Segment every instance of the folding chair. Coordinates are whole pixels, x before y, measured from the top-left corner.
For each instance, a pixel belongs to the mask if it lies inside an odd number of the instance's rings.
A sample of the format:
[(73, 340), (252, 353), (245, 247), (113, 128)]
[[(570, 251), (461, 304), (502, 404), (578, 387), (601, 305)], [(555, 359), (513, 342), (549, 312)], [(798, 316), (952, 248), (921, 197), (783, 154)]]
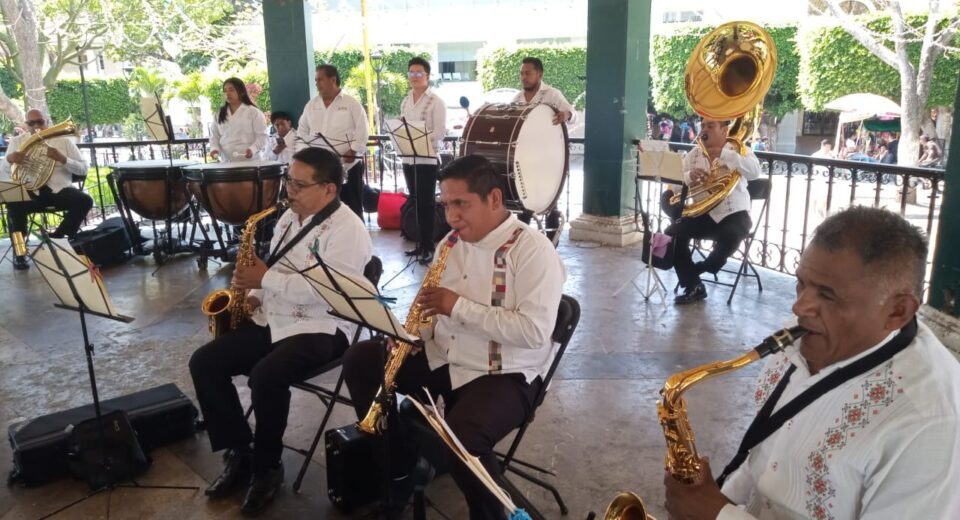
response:
[[(332, 391), (320, 385), (308, 381), (341, 366), (342, 356), (313, 371), (314, 372), (302, 381), (291, 385), (292, 388), (310, 393), (318, 397), (326, 408), (324, 415), (309, 449), (305, 450), (284, 444), (284, 447), (300, 454), (305, 457), (293, 486), (294, 491), (299, 491), (304, 477), (328, 422), (335, 404), (339, 403), (353, 407), (353, 401), (340, 395), (344, 380), (342, 370)], [(374, 255), (364, 268), (364, 275), (374, 286), (378, 284), (383, 272), (383, 264), (380, 258)], [(357, 342), (361, 334), (362, 330), (359, 326), (353, 336), (351, 345)], [(252, 405), (246, 410), (246, 418), (250, 416), (252, 409)]]

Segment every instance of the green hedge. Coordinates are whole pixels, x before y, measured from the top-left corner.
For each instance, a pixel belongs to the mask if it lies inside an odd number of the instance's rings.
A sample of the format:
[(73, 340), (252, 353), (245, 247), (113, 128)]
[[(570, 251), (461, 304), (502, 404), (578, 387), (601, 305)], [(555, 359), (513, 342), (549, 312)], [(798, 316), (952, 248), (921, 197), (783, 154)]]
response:
[[(864, 92), (888, 97), (899, 104), (901, 94), (899, 72), (875, 56), (840, 27), (821, 27), (802, 32), (798, 39), (799, 50), (802, 58), (799, 74), (799, 92), (804, 106), (812, 110), (821, 110), (825, 104), (837, 98), (848, 94)], [(928, 106), (953, 105), (960, 68), (960, 54), (940, 55), (935, 65)], [(874, 32), (890, 34), (890, 17), (874, 17), (867, 22), (867, 26)], [(918, 64), (921, 42), (908, 43), (908, 53), (912, 62)], [(922, 28), (926, 21), (926, 16), (907, 16), (908, 23), (914, 27)], [(960, 45), (960, 37), (956, 37), (953, 45)]]
[[(685, 93), (684, 78), (687, 62), (698, 42), (713, 27), (691, 27), (685, 31), (676, 33), (670, 36), (655, 36), (651, 64), (651, 89), (655, 107), (658, 112), (666, 113), (676, 118), (682, 118), (694, 113), (687, 100)], [(797, 81), (800, 59), (796, 43), (797, 28), (792, 26), (783, 27), (766, 27), (772, 38), (777, 51), (777, 69), (773, 83), (764, 100), (764, 110), (779, 119), (787, 113), (800, 108), (800, 101), (797, 89)]]
[[(383, 71), (381, 75), (380, 92), (380, 104), (386, 118), (398, 116), (400, 112), (400, 105), (408, 90), (409, 86), (406, 76), (393, 72)], [(363, 64), (354, 67), (348, 79), (343, 85), (343, 89), (355, 97), (366, 108), (366, 87), (363, 72)]]
[[(260, 86), (262, 91), (254, 101), (260, 110), (266, 112), (271, 110), (270, 90), (266, 71), (254, 71), (236, 75), (248, 85), (254, 83)], [(212, 112), (216, 114), (225, 101), (223, 90), (223, 81), (232, 76), (228, 74), (223, 74), (222, 76), (212, 80), (206, 86), (204, 95), (209, 101)]]
[(23, 97), (23, 92), (22, 85), (19, 81), (15, 79), (11, 71), (6, 68), (0, 69), (0, 86), (5, 94), (7, 96), (12, 99), (19, 99)]
[[(128, 82), (122, 79), (110, 79), (104, 80), (94, 79), (87, 82), (90, 116), (92, 124), (111, 124), (122, 123), (130, 112), (133, 106), (133, 102), (130, 95)], [(55, 87), (47, 92), (47, 101), (52, 121), (57, 123), (71, 116), (77, 124), (86, 124), (81, 85), (80, 80), (58, 80)]]
[[(337, 67), (341, 77), (341, 83), (345, 84), (355, 74), (363, 74), (363, 54), (362, 49), (351, 47), (338, 50), (315, 51), (314, 56), (316, 65), (328, 63)], [(430, 62), (431, 54), (423, 52), (415, 52), (405, 48), (389, 48), (381, 51), (383, 55), (383, 70), (380, 81), (384, 82), (384, 73), (390, 72), (397, 74), (405, 75), (408, 61), (415, 56), (420, 56)]]
[[(520, 88), (519, 73), (523, 57), (532, 56), (540, 58), (544, 64), (544, 81), (562, 92), (568, 101), (573, 102), (585, 91), (586, 80), (582, 79), (586, 74), (586, 47), (552, 46), (531, 46), (529, 47), (483, 49), (478, 64), (478, 73), (482, 88), (486, 91), (498, 88)], [(578, 105), (578, 109), (584, 108)]]

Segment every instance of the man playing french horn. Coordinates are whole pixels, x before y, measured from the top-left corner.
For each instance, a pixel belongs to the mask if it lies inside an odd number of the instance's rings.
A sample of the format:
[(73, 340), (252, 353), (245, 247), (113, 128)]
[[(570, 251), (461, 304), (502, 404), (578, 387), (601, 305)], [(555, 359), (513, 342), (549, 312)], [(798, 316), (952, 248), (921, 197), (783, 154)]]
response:
[[(189, 367), (213, 451), (226, 450), (224, 471), (205, 491), (210, 498), (224, 498), (241, 485), (248, 485), (241, 512), (247, 516), (257, 515), (268, 505), (284, 478), (280, 459), (290, 400), (289, 385), (305, 379), (347, 350), (350, 325), (339, 322), (326, 313), (330, 309), (299, 272), (316, 264), (315, 254), (339, 271), (360, 277), (372, 253), (372, 242), (362, 221), (346, 206), (341, 204), (338, 195), (344, 173), (342, 163), (331, 151), (310, 147), (294, 154), (286, 182), (290, 210), (282, 215), (277, 222), (267, 263), (256, 257), (255, 250), (239, 252), (233, 287), (247, 293), (247, 303), (253, 311), (251, 318), (198, 349), (191, 358)], [(231, 377), (247, 373), (256, 427), (252, 433)], [(240, 262), (241, 256), (252, 256), (251, 261)]]
[[(52, 136), (35, 145), (44, 148), (43, 158), (29, 158), (21, 146), (34, 135), (49, 128), (46, 117), (40, 110), (32, 109), (27, 112), (25, 122), (31, 130), (11, 140), (3, 165), (4, 177), (11, 177), (11, 168), (35, 169), (46, 168), (50, 165), (38, 164), (48, 160), (54, 163), (49, 180), (35, 192), (29, 192), (32, 200), (7, 203), (11, 231), (27, 234), (27, 219), (31, 213), (44, 211), (48, 206), (65, 212), (64, 218), (55, 231), (49, 234), (52, 238), (72, 237), (78, 232), (83, 221), (93, 204), (93, 199), (81, 190), (73, 186), (73, 176), (86, 177), (88, 167), (72, 137), (67, 135)], [(14, 269), (27, 269), (29, 265), (25, 256), (14, 256)]]
[[(760, 164), (752, 150), (748, 148), (743, 156), (738, 151), (736, 145), (727, 141), (730, 122), (704, 118), (700, 138), (702, 146), (695, 146), (684, 158), (684, 181), (689, 186), (697, 186), (708, 180), (715, 161), (723, 167), (740, 172), (740, 180), (729, 195), (708, 212), (696, 217), (680, 217), (678, 206), (672, 206), (669, 202), (674, 193), (668, 190), (663, 195), (662, 206), (667, 214), (674, 218), (679, 218), (664, 231), (674, 239), (674, 267), (684, 292), (675, 299), (675, 304), (686, 304), (706, 299), (707, 292), (699, 276), (704, 273), (717, 273), (749, 234), (752, 224), (749, 212), (751, 205), (747, 182), (760, 177)], [(694, 262), (689, 242), (697, 237), (713, 240), (713, 247), (704, 261)]]
[[(504, 207), (498, 175), (488, 159), (470, 154), (454, 161), (440, 173), (441, 201), (453, 231), (438, 245), (433, 268), (443, 263), (438, 286), (422, 288), (417, 299), (424, 316), (434, 317), (432, 328), (420, 333), (425, 340), (425, 351), (408, 357), (395, 376), (397, 392), (422, 398), (422, 387), (445, 401), (445, 419), (464, 446), (496, 478), (502, 473), (493, 450), (496, 443), (516, 428), (533, 412), (534, 400), (555, 353), (552, 337), (566, 271), (550, 240), (522, 223)], [(383, 374), (383, 343), (370, 340), (353, 346), (346, 354), (343, 367), (346, 382), (359, 419), (364, 417), (373, 401)], [(421, 454), (430, 461), (418, 460), (418, 436), (390, 428), (391, 468), (397, 486), (391, 500), (402, 509), (415, 483), (425, 485), (430, 472), (425, 463), (437, 464), (427, 451)], [(465, 496), (472, 520), (505, 518), (503, 507), (459, 460), (451, 462), (451, 474)], [(416, 462), (422, 471), (414, 476), (406, 476)]]

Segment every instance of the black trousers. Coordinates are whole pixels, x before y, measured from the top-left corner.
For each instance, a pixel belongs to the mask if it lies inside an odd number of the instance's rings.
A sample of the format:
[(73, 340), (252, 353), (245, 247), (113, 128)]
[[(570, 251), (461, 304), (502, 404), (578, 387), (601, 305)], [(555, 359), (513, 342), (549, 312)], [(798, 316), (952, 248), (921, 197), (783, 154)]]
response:
[[(559, 209), (555, 208), (549, 211), (544, 221), (544, 225), (547, 230), (547, 237), (552, 240), (553, 240), (555, 234), (561, 232), (560, 228), (562, 214)], [(529, 210), (524, 210), (518, 215), (518, 219), (522, 222), (529, 225), (533, 217), (533, 212)]]
[(360, 160), (357, 164), (346, 171), (346, 181), (342, 187), (340, 197), (342, 202), (354, 211), (358, 216), (363, 217), (362, 199), (364, 182), (364, 161)]
[(406, 184), (415, 205), (418, 229), (419, 245), (422, 250), (433, 252), (435, 245), (434, 239), (435, 225), (436, 186), (438, 175), (438, 166), (434, 164), (421, 164), (413, 165), (403, 164), (403, 170)]
[[(282, 439), (287, 423), (290, 399), (289, 386), (312, 376), (322, 366), (342, 355), (349, 346), (346, 336), (339, 329), (335, 335), (323, 334), (300, 334), (272, 343), (269, 327), (262, 327), (251, 321), (245, 321), (234, 331), (211, 341), (194, 352), (188, 364), (213, 451), (231, 448), (243, 448), (254, 442), (254, 472), (260, 474), (276, 465), (282, 453)], [(251, 390), (251, 399), (256, 420), (256, 434), (252, 433), (247, 421), (236, 389), (232, 382), (232, 376), (249, 374), (248, 384)]]
[(54, 233), (60, 236), (72, 237), (77, 233), (85, 217), (92, 207), (94, 202), (91, 197), (75, 187), (67, 187), (54, 194), (50, 188), (43, 186), (36, 195), (31, 193), (32, 200), (28, 201), (9, 203), (7, 209), (12, 231), (27, 232), (27, 221), (30, 214), (40, 212), (49, 207), (54, 207), (60, 211), (65, 211), (65, 216)]
[[(422, 387), (427, 387), (435, 399), (441, 395), (445, 401), (446, 420), (455, 434), (470, 453), (477, 456), (490, 475), (497, 479), (501, 478), (500, 464), (493, 450), (497, 443), (526, 420), (533, 411), (534, 401), (542, 385), (539, 377), (529, 384), (522, 374), (486, 375), (456, 389), (451, 388), (448, 364), (431, 372), (424, 352), (408, 357), (396, 376), (397, 392), (415, 396), (423, 402)], [(384, 354), (383, 341), (373, 340), (356, 344), (345, 354), (343, 366), (345, 381), (355, 404), (358, 419), (365, 415), (381, 383)], [(450, 471), (456, 483), (463, 493), (469, 507), (471, 520), (504, 519), (504, 508), (458, 459), (451, 456)], [(437, 460), (446, 450), (422, 449), (421, 442), (411, 432), (414, 428), (404, 427), (399, 429), (403, 435), (390, 434), (393, 458), (408, 467), (421, 454), (429, 459), (434, 466), (442, 465), (443, 461)]]
[[(661, 207), (666, 214), (679, 219), (665, 229), (665, 233), (675, 240), (674, 265), (681, 287), (688, 288), (700, 282), (700, 274), (707, 272), (716, 274), (724, 266), (728, 258), (736, 251), (740, 244), (749, 234), (752, 227), (752, 221), (748, 211), (741, 211), (730, 214), (717, 223), (709, 214), (691, 218), (679, 218), (681, 208), (669, 205), (669, 198), (673, 195), (669, 190), (662, 195)], [(713, 249), (704, 261), (694, 263), (689, 241), (700, 238), (713, 240)]]

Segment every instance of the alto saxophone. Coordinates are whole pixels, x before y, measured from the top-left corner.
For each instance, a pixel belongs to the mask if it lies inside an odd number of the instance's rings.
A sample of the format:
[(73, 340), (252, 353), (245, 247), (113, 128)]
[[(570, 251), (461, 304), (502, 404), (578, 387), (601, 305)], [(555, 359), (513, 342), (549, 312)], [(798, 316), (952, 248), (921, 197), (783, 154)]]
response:
[[(231, 281), (230, 288), (214, 290), (206, 296), (201, 305), (202, 312), (209, 317), (209, 329), (215, 338), (236, 329), (242, 322), (250, 317), (252, 312), (247, 303), (247, 291), (237, 288), (235, 282)], [(248, 218), (241, 235), (235, 266), (249, 266), (254, 265), (256, 257), (254, 237), (258, 223), (275, 212), (284, 210), (289, 203), (285, 200), (281, 200), (278, 204), (257, 213)]]
[[(702, 465), (695, 444), (695, 438), (688, 419), (686, 403), (683, 394), (687, 389), (709, 378), (739, 369), (773, 353), (781, 351), (808, 332), (798, 325), (775, 332), (753, 349), (734, 359), (709, 363), (674, 374), (668, 378), (660, 392), (662, 399), (657, 402), (659, 420), (663, 429), (667, 447), (664, 468), (679, 481), (691, 484), (699, 479)], [(653, 519), (646, 512), (643, 502), (635, 493), (622, 492), (608, 505), (604, 520)]]
[[(386, 428), (384, 410), (381, 401), (383, 392), (392, 393), (396, 387), (395, 379), (398, 372), (405, 360), (412, 352), (415, 346), (406, 342), (397, 342), (396, 347), (392, 349), (388, 355), (384, 370), (384, 386), (380, 387), (375, 398), (363, 419), (357, 423), (358, 429), (369, 434), (380, 435)], [(405, 331), (411, 334), (420, 334), (420, 330), (431, 326), (432, 318), (424, 318), (422, 305), (418, 301), (424, 289), (438, 287), (443, 273), (452, 244), (448, 239), (442, 248), (435, 262), (430, 267), (424, 278), (405, 321), (404, 326)]]

